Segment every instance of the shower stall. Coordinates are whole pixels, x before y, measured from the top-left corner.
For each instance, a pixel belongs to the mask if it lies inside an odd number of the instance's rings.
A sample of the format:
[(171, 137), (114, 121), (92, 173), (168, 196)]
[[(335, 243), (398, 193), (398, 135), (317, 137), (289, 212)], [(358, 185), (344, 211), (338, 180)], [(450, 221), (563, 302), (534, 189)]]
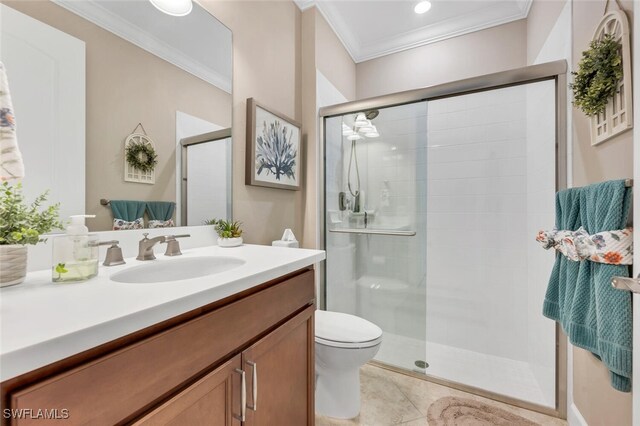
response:
[(374, 361), (382, 366), (545, 413), (563, 416), (566, 383), (564, 338), (556, 324), (542, 316), (542, 304), (554, 257), (536, 245), (536, 231), (554, 226), (554, 192), (566, 186), (566, 62), (558, 61), (427, 88), (321, 108), (324, 167), (324, 189), (322, 234), (327, 259), (322, 271), (320, 302), (324, 309), (355, 314), (383, 328), (383, 344)]

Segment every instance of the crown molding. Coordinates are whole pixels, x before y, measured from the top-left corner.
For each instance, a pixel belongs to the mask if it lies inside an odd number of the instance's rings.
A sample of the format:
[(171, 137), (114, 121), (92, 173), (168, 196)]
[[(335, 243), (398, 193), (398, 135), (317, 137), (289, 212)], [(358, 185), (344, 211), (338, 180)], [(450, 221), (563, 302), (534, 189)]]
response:
[(314, 0), (294, 0), (294, 2), (298, 7), (301, 11), (304, 11), (314, 6), (315, 6), (316, 1)]
[(373, 42), (364, 44), (360, 42), (340, 13), (335, 3), (312, 0), (293, 0), (302, 11), (314, 6), (320, 11), (330, 26), (354, 61), (358, 63), (395, 53), (463, 35), (516, 21), (527, 17), (533, 0), (518, 0), (512, 10), (490, 8), (462, 15), (427, 26)]
[(230, 79), (202, 64), (150, 33), (140, 31), (132, 27), (131, 23), (92, 0), (77, 1), (73, 0), (51, 0), (56, 4), (83, 18), (147, 51), (230, 94), (232, 90), (232, 83)]

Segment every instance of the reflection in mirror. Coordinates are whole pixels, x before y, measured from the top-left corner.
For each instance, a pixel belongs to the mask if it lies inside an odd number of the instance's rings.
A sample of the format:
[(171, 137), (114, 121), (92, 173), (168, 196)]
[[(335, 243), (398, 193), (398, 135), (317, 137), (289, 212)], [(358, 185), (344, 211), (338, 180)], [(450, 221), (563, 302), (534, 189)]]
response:
[[(176, 17), (163, 14), (147, 1), (92, 0), (4, 1), (0, 5), (0, 59), (6, 67), (16, 116), (18, 143), (24, 157), (26, 173), (23, 183), (27, 197), (31, 198), (48, 189), (52, 201), (61, 203), (61, 217), (82, 213), (98, 215), (87, 223), (91, 231), (111, 230), (119, 219), (119, 227), (136, 226), (201, 225), (201, 218), (229, 218), (231, 203), (229, 187), (231, 174), (230, 131), (218, 155), (206, 164), (198, 165), (183, 162), (181, 140), (231, 127), (232, 50), (231, 31), (195, 2), (188, 16)], [(157, 163), (147, 179), (130, 180), (130, 165), (125, 158), (125, 139), (134, 132), (147, 137), (157, 156)], [(200, 191), (221, 199), (207, 198), (207, 204), (182, 206), (182, 163), (204, 173), (202, 178), (189, 174), (188, 178), (200, 185), (185, 193)], [(193, 217), (181, 213), (190, 210), (201, 213)], [(101, 199), (111, 200), (107, 206), (100, 205)], [(201, 149), (214, 151), (205, 144)]]
[(180, 214), (184, 225), (200, 225), (213, 219), (231, 218), (231, 198), (232, 194), (231, 179), (231, 170), (225, 165), (230, 161), (232, 149), (231, 138), (231, 129), (229, 128), (184, 138), (181, 140), (182, 166), (181, 210)]

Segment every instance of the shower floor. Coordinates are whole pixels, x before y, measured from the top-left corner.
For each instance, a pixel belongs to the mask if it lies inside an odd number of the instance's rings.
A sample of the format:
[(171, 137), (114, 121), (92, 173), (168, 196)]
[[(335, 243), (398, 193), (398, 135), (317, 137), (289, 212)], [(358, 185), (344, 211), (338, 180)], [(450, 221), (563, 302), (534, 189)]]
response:
[(375, 359), (386, 364), (422, 373), (425, 372), (414, 365), (416, 360), (425, 360), (429, 365), (426, 371), (428, 375), (450, 381), (475, 387), (515, 398), (550, 407), (554, 407), (554, 395), (546, 397), (532, 370), (531, 365), (525, 362), (485, 354), (430, 342), (408, 337), (384, 332), (383, 343)]

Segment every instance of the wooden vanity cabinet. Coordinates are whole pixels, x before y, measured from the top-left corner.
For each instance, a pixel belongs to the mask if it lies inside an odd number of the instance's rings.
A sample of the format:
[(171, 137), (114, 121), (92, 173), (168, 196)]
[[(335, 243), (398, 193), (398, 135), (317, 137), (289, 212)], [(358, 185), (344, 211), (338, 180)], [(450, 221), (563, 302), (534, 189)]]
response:
[(314, 307), (310, 307), (242, 352), (242, 364), (247, 376), (247, 402), (246, 425), (256, 426), (287, 425), (304, 425), (314, 418), (314, 394), (312, 390), (315, 385), (315, 374), (309, 375), (309, 366), (314, 366), (313, 348), (314, 344), (313, 313)]
[[(197, 425), (298, 426), (314, 424), (314, 293), (313, 270), (305, 269), (246, 291), (157, 325), (2, 383), (3, 408), (26, 409), (68, 410), (68, 419), (49, 421), (56, 424), (76, 424)], [(28, 417), (2, 419), (2, 425), (46, 425), (48, 421)]]
[(241, 355), (236, 356), (175, 396), (161, 405), (139, 420), (133, 425), (147, 426), (164, 425), (178, 426), (189, 425), (200, 425), (223, 426), (241, 425), (240, 415), (241, 409), (241, 402), (238, 395), (240, 391)]

